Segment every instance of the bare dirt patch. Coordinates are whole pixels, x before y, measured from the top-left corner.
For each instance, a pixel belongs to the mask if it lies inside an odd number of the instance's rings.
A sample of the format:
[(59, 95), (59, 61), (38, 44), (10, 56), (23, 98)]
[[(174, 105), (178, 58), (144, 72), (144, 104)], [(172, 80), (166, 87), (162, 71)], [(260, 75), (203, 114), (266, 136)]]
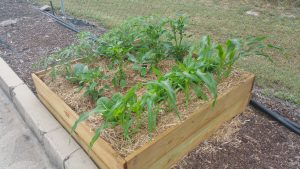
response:
[[(0, 0), (0, 22), (8, 20), (14, 20), (18, 21), (14, 24), (6, 26), (0, 26), (0, 55), (13, 69), (26, 84), (32, 89), (34, 89), (30, 74), (37, 70), (32, 69), (32, 64), (69, 45), (75, 41), (75, 33), (63, 27), (55, 22), (54, 20), (43, 14), (34, 6), (24, 0)], [(97, 28), (88, 28), (92, 30)], [(102, 27), (99, 32), (103, 31)]]

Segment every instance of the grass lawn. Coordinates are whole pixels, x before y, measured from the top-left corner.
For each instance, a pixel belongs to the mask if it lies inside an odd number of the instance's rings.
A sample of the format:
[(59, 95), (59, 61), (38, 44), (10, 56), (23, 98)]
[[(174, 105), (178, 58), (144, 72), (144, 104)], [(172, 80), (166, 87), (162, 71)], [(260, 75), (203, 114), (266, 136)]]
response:
[[(264, 58), (254, 57), (250, 57), (239, 61), (238, 67), (252, 72), (257, 75), (256, 85), (261, 87), (266, 95), (271, 95), (300, 105), (300, 5), (291, 2), (299, 2), (294, 0), (285, 0), (281, 1), (271, 0), (239, 0), (210, 0), (145, 0), (65, 0), (65, 8), (68, 13), (78, 17), (98, 22), (109, 28), (119, 24), (124, 20), (131, 17), (138, 16), (156, 15), (163, 16), (173, 16), (178, 12), (186, 13), (190, 18), (189, 32), (193, 34), (193, 39), (197, 40), (204, 35), (211, 35), (213, 39), (220, 42), (224, 42), (227, 38), (242, 37), (249, 35), (259, 36), (262, 35), (267, 35), (271, 43), (286, 48), (282, 53), (270, 51), (270, 55), (274, 57), (274, 64)], [(250, 10), (260, 12), (259, 16), (246, 15), (246, 11)], [(48, 4), (49, 0), (33, 0), (42, 4)], [(53, 0), (54, 6), (58, 7), (61, 0)]]

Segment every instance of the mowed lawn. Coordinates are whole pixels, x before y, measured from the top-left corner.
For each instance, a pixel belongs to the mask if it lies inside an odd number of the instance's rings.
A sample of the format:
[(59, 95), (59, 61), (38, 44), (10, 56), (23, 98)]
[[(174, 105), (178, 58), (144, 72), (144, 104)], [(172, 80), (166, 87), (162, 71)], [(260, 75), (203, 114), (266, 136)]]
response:
[[(257, 77), (255, 85), (259, 86), (264, 94), (292, 102), (300, 105), (300, 5), (294, 0), (247, 0), (210, 0), (133, 0), (65, 0), (66, 12), (77, 17), (87, 19), (102, 24), (109, 29), (119, 24), (126, 19), (136, 16), (140, 16), (157, 15), (167, 17), (176, 15), (179, 12), (187, 14), (190, 18), (190, 24), (188, 30), (193, 36), (192, 38), (196, 41), (203, 35), (211, 35), (214, 40), (222, 43), (229, 38), (245, 37), (249, 35), (260, 36), (268, 36), (271, 43), (285, 48), (284, 52), (274, 51), (267, 51), (273, 57), (274, 63), (260, 57), (249, 57), (239, 61), (238, 67), (255, 73)], [(259, 16), (254, 16), (245, 14), (250, 10), (259, 12)], [(59, 9), (60, 0), (53, 0), (54, 6)], [(34, 0), (41, 4), (48, 4), (49, 0)]]

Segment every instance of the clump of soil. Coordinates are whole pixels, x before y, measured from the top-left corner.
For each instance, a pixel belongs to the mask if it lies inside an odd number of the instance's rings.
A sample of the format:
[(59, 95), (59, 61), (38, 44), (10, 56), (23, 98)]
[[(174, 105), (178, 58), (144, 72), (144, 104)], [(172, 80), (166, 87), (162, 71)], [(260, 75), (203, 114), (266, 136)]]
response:
[[(112, 128), (105, 129), (102, 133), (101, 137), (112, 145), (115, 150), (119, 152), (121, 156), (125, 157), (148, 142), (151, 141), (149, 136), (147, 118), (147, 113), (144, 113), (142, 120), (142, 125), (138, 132), (134, 133), (130, 141), (124, 139), (122, 128), (119, 126)], [(72, 84), (63, 77), (59, 77), (55, 80), (52, 79), (49, 73), (41, 79), (72, 108), (75, 112), (79, 114), (90, 111), (95, 107), (95, 103), (91, 98), (82, 96), (83, 92), (76, 92), (78, 85), (76, 84)], [(193, 113), (196, 108), (207, 102), (206, 101), (198, 99), (194, 93), (191, 94), (188, 106), (186, 106), (184, 92), (177, 92), (177, 106), (181, 117), (180, 121), (175, 112), (172, 112), (166, 108), (161, 110), (158, 115), (157, 122), (157, 128), (152, 134), (153, 139), (161, 133), (172, 127), (173, 127), (181, 123)], [(124, 88), (113, 88), (109, 91), (105, 92), (105, 97), (110, 97), (117, 92), (125, 93), (134, 85), (141, 82), (145, 82), (156, 79), (156, 75), (150, 74), (145, 77), (141, 77), (139, 73), (132, 70), (132, 65), (128, 63), (128, 67), (124, 70), (127, 76), (128, 87)], [(245, 72), (234, 70), (228, 78), (222, 80), (218, 86), (218, 93), (221, 94), (242, 82), (249, 74)], [(103, 122), (101, 115), (96, 115), (89, 118), (87, 123), (93, 131), (100, 126)], [(113, 78), (114, 71), (110, 71), (106, 65), (108, 65), (108, 60), (103, 59), (97, 63), (92, 65), (92, 67), (100, 66), (107, 75)], [(163, 73), (170, 71), (175, 62), (171, 61), (162, 61), (159, 66)], [(112, 86), (110, 79), (104, 82), (110, 86)], [(212, 99), (207, 90), (204, 89), (208, 96)], [(99, 84), (104, 83), (100, 81)]]

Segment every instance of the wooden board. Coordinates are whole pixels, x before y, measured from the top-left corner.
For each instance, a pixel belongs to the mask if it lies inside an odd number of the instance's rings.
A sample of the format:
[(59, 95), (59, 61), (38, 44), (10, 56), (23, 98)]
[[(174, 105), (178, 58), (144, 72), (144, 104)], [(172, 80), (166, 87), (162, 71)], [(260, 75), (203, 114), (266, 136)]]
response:
[[(208, 102), (200, 107), (186, 120), (181, 124), (175, 127), (168, 130), (160, 135), (153, 141), (145, 145), (128, 156), (124, 159), (127, 161), (127, 165), (128, 169), (150, 168), (155, 163), (162, 160), (162, 158), (170, 155), (169, 151), (176, 149), (178, 145), (183, 144), (185, 142), (189, 142), (190, 137), (195, 133), (199, 132), (203, 133), (204, 128), (205, 124), (210, 126), (209, 131), (212, 131), (219, 127), (219, 125), (230, 119), (235, 115), (242, 112), (246, 107), (249, 101), (249, 99), (253, 85), (254, 78), (253, 74), (247, 78), (239, 85), (234, 87), (229, 91), (225, 93), (218, 97), (217, 104), (212, 108), (212, 102)], [(217, 123), (212, 122), (220, 115), (228, 116), (228, 118), (225, 118)], [(178, 157), (180, 157), (186, 153), (177, 153)], [(194, 146), (189, 146), (190, 148), (186, 151), (192, 150), (196, 145)], [(171, 164), (167, 159), (166, 164)], [(166, 165), (163, 167), (167, 167), (171, 165)], [(236, 106), (236, 109), (231, 108)], [(232, 110), (229, 113), (228, 110)]]
[[(104, 140), (99, 138), (90, 151), (88, 145), (94, 134), (90, 129), (85, 123), (81, 123), (76, 130), (76, 134), (72, 135), (81, 146), (85, 149), (87, 153), (91, 156), (98, 166), (104, 169), (118, 169), (125, 168), (125, 160)], [(55, 117), (64, 127), (69, 133), (71, 128), (71, 127), (78, 118), (78, 115), (61, 99), (53, 92), (33, 73), (32, 77), (35, 84), (38, 96), (42, 102), (49, 110)]]
[[(124, 160), (105, 140), (101, 139), (97, 140), (91, 151), (88, 151), (88, 145), (94, 133), (89, 128), (86, 123), (82, 123), (78, 126), (76, 134), (73, 136), (92, 158), (100, 168), (105, 168), (136, 169), (151, 168), (155, 169), (160, 168), (167, 168), (178, 161), (182, 157), (198, 145), (202, 141), (208, 137), (225, 122), (244, 110), (249, 102), (254, 80), (254, 75), (250, 74), (243, 82), (224, 93), (218, 97), (216, 106), (212, 108), (212, 102), (208, 102), (200, 106), (189, 118), (179, 125), (169, 129), (157, 137), (152, 141), (130, 154)], [(46, 71), (42, 71), (32, 75), (37, 91), (39, 97), (44, 104), (62, 125), (69, 131), (78, 116), (62, 99), (49, 89), (39, 77), (43, 77)]]

